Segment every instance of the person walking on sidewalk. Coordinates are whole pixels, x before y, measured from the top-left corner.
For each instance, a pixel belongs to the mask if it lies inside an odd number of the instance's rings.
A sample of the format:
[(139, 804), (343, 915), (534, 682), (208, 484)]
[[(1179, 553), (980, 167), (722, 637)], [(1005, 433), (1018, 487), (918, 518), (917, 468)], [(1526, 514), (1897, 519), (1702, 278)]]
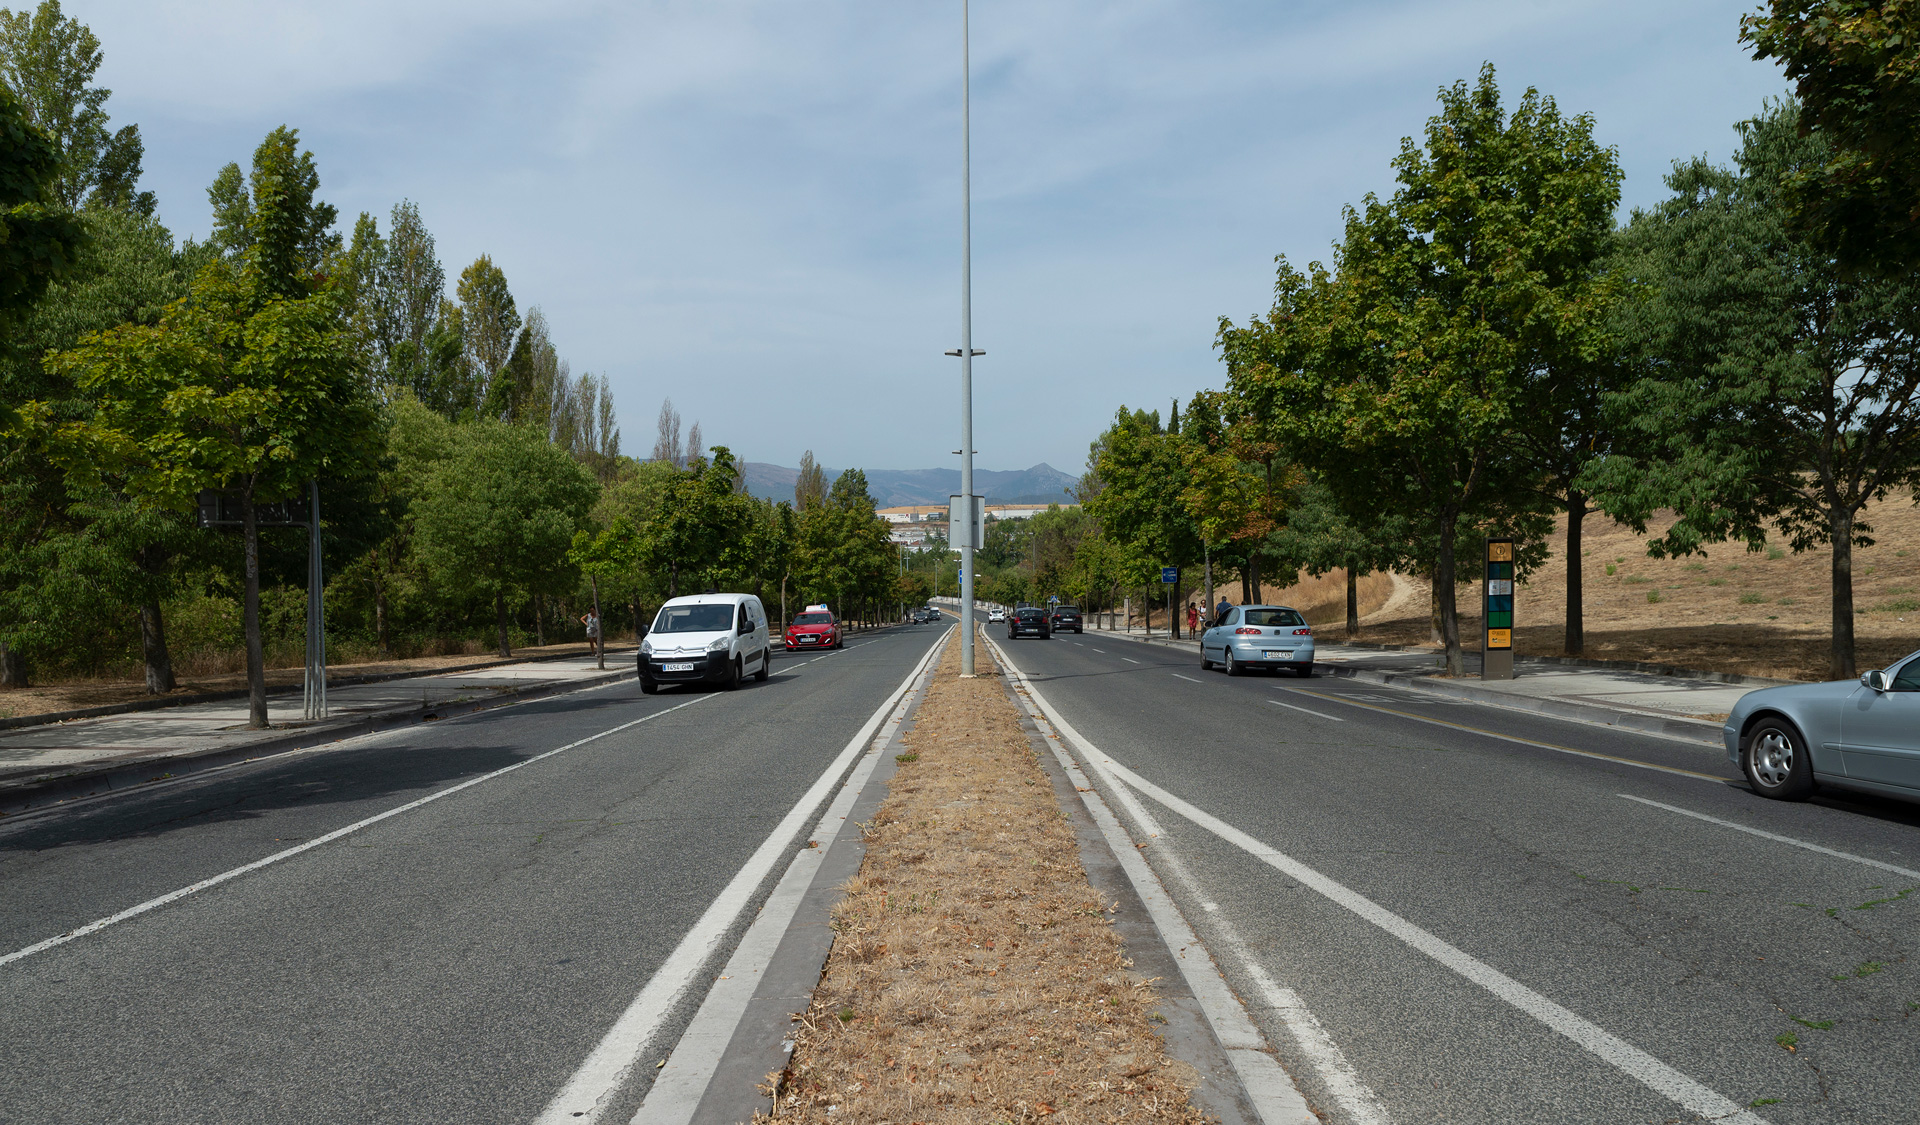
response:
[(1217, 626), (1220, 622), (1224, 620), (1232, 605), (1223, 594), (1214, 613), (1213, 625)]
[(591, 649), (595, 654), (600, 667), (604, 667), (604, 649), (602, 641), (602, 631), (600, 618), (594, 611), (590, 610), (580, 618), (585, 626), (587, 639)]
[(1189, 603), (1187, 610), (1187, 622), (1189, 634), (1197, 632), (1197, 628), (1199, 615), (1197, 604), (1193, 603)]

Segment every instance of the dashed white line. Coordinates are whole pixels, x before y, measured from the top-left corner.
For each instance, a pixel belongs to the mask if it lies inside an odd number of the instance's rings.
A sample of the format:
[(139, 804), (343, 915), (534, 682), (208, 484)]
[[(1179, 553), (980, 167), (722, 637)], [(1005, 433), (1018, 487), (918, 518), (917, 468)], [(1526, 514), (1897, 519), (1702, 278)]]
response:
[(476, 777), (348, 825), (303, 843), (141, 903), (59, 935), (43, 940), (0, 957), (0, 965), (11, 963), (88, 935), (252, 872), (323, 846), (360, 830), (578, 747), (717, 696), (703, 695), (697, 698), (664, 709)]
[(1622, 798), (1745, 833), (1837, 858), (1873, 867), (1920, 880), (1920, 871), (1844, 852), (1783, 835), (1777, 834), (1668, 804), (1628, 794), (1617, 794)]
[(1202, 681), (1176, 673), (1171, 673), (1172, 677), (1178, 679), (1191, 683), (1197, 684), (1202, 683)]
[(1345, 721), (1344, 719), (1277, 700), (1268, 699), (1269, 703), (1332, 721)]
[(1123, 656), (1121, 659), (1131, 663), (1140, 664), (1141, 662), (1132, 658), (1128, 658)]
[(1090, 769), (1117, 789), (1131, 787), (1191, 822), (1239, 848), (1518, 1009), (1616, 1069), (1699, 1116), (1734, 1125), (1766, 1125), (1764, 1119), (1646, 1052), (1348, 887), (1134, 773), (1088, 742), (1043, 696), (1028, 677), (1020, 676), (1032, 701), (1047, 717), (1060, 735), (1082, 753)]

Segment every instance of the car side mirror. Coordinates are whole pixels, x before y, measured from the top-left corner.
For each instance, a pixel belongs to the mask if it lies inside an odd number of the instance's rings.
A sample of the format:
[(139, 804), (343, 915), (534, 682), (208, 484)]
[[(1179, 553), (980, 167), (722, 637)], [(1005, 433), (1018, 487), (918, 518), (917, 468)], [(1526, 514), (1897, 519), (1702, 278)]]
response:
[(1863, 685), (1877, 693), (1886, 693), (1889, 689), (1889, 682), (1885, 672), (1881, 670), (1873, 670), (1865, 673), (1860, 678)]

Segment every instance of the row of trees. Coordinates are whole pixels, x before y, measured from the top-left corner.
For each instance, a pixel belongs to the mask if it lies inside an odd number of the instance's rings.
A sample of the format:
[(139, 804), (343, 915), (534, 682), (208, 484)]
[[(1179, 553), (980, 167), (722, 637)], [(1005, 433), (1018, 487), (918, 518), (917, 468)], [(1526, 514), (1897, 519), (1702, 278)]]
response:
[[(264, 723), (267, 644), (297, 637), (305, 541), (261, 525), (276, 504), (303, 518), (312, 481), (322, 497), (328, 611), (340, 649), (423, 651), (487, 634), (505, 655), (520, 637), (578, 636), (577, 612), (603, 598), (628, 605), (638, 630), (651, 602), (713, 586), (876, 607), (896, 596), (896, 556), (857, 471), (788, 505), (748, 497), (729, 451), (703, 448), (697, 422), (683, 442), (678, 413), (666, 404), (653, 461), (623, 457), (607, 381), (569, 372), (537, 307), (522, 314), (502, 270), (484, 254), (459, 274), (450, 299), (433, 240), (413, 203), (395, 206), (386, 230), (362, 213), (347, 237), (322, 199), (315, 159), (284, 126), (265, 137), (247, 170), (229, 164), (211, 184), (212, 235), (179, 244), (153, 217), (153, 196), (136, 191), (141, 151), (137, 127), (108, 132), (107, 91), (91, 84), (101, 53), (93, 35), (48, 0), (30, 15), (0, 12), (0, 452), (0, 685), (25, 686), (32, 674), (99, 673), (137, 649), (150, 691), (171, 691), (177, 637), (198, 648), (244, 647), (255, 723)], [(192, 518), (200, 492), (221, 489), (239, 506), (239, 535), (203, 530)]]
[(1080, 490), (1086, 518), (1051, 590), (1090, 601), (1148, 587), (1162, 565), (1236, 571), (1252, 597), (1264, 575), (1400, 569), (1432, 576), (1436, 627), (1453, 673), (1464, 666), (1457, 603), (1459, 545), (1496, 532), (1517, 538), (1522, 575), (1541, 564), (1556, 515), (1567, 520), (1567, 652), (1583, 650), (1582, 524), (1597, 511), (1643, 531), (1664, 514), (1650, 554), (1688, 554), (1731, 540), (1758, 551), (1776, 536), (1796, 551), (1823, 549), (1831, 556), (1832, 675), (1853, 675), (1852, 549), (1873, 542), (1860, 514), (1869, 503), (1920, 483), (1920, 235), (1920, 125), (1906, 91), (1920, 54), (1920, 4), (1780, 1), (1742, 26), (1757, 55), (1785, 60), (1801, 97), (1773, 102), (1737, 127), (1741, 144), (1730, 168), (1697, 159), (1675, 163), (1666, 201), (1615, 222), (1622, 176), (1615, 152), (1595, 141), (1591, 116), (1565, 114), (1533, 89), (1505, 108), (1491, 68), (1444, 91), (1422, 138), (1403, 141), (1393, 195), (1350, 207), (1331, 262), (1298, 269), (1280, 258), (1272, 310), (1241, 325), (1223, 317), (1217, 336), (1228, 384), (1168, 413), (1124, 409), (1093, 446)]

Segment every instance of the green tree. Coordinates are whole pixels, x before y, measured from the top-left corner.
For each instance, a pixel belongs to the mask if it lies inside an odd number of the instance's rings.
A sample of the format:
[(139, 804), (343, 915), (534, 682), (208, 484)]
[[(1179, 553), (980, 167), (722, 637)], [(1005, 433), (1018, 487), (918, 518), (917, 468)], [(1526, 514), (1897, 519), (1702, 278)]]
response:
[(1642, 454), (1610, 456), (1588, 474), (1608, 511), (1641, 529), (1657, 509), (1673, 508), (1680, 519), (1649, 547), (1654, 555), (1688, 554), (1714, 542), (1739, 538), (1758, 551), (1771, 524), (1799, 551), (1829, 546), (1832, 607), (1830, 671), (1837, 679), (1854, 675), (1852, 547), (1873, 542), (1859, 514), (1868, 503), (1920, 481), (1920, 276), (1855, 275), (1799, 233), (1790, 210), (1790, 187), (1804, 171), (1825, 166), (1830, 152), (1822, 137), (1798, 133), (1792, 104), (1778, 104), (1741, 126), (1742, 143), (1733, 171), (1697, 159), (1678, 166), (1667, 181), (1676, 195), (1656, 209), (1635, 215), (1628, 232), (1632, 271), (1646, 279), (1653, 296), (1638, 309), (1632, 331), (1647, 344), (1646, 374), (1618, 398), (1621, 413), (1634, 419)]
[(583, 531), (598, 490), (594, 482), (578, 464), (535, 432), (488, 419), (454, 428), (455, 444), (449, 456), (439, 463), (411, 507), (415, 550), (438, 585), (470, 591), (493, 602), (499, 655), (510, 657), (509, 600), (531, 594), (566, 566), (577, 532)]
[(512, 410), (512, 382), (500, 378), (507, 365), (521, 320), (504, 274), (486, 255), (482, 255), (461, 272), (456, 288), (461, 305), (463, 346), (470, 376), (474, 383), (473, 399), (481, 415), (505, 420)]
[(156, 207), (153, 193), (136, 191), (145, 149), (135, 124), (110, 132), (105, 104), (112, 91), (90, 84), (103, 59), (99, 41), (85, 25), (64, 16), (58, 0), (44, 0), (32, 14), (0, 9), (0, 79), (22, 102), (29, 120), (53, 143), (62, 168), (53, 188), (54, 199), (69, 211), (88, 206), (124, 209), (149, 217)]
[(825, 501), (828, 489), (824, 472), (815, 460), (811, 449), (803, 453), (795, 486), (794, 507), (802, 512)]
[(1242, 330), (1223, 320), (1220, 338), (1234, 392), (1268, 418), (1280, 443), (1318, 472), (1348, 510), (1404, 516), (1420, 542), (1427, 542), (1448, 672), (1465, 670), (1456, 605), (1456, 545), (1461, 529), (1483, 519), (1509, 522), (1538, 503), (1532, 487), (1541, 469), (1517, 456), (1512, 434), (1519, 428), (1541, 320), (1553, 317), (1592, 240), (1596, 214), (1609, 210), (1615, 183), (1592, 141), (1589, 117), (1562, 118), (1553, 102), (1530, 89), (1508, 116), (1489, 65), (1471, 90), (1464, 81), (1440, 93), (1441, 112), (1428, 122), (1424, 148), (1407, 139), (1394, 163), (1400, 187), (1387, 203), (1368, 197), (1361, 212), (1349, 209), (1335, 273), (1300, 274), (1282, 261), (1272, 314)]
[(1777, 60), (1795, 83), (1801, 133), (1816, 135), (1825, 143), (1821, 161), (1796, 168), (1780, 190), (1799, 227), (1843, 266), (1904, 275), (1920, 260), (1920, 4), (1910, 0), (1768, 0), (1760, 13), (1742, 17), (1741, 38), (1753, 46), (1755, 58)]
[(258, 502), (299, 496), (310, 478), (356, 478), (370, 471), (370, 444), (378, 435), (375, 412), (365, 390), (345, 302), (314, 256), (316, 215), (333, 211), (312, 199), (318, 183), (310, 153), (299, 152), (297, 132), (283, 127), (269, 134), (255, 153), (241, 259), (210, 262), (193, 282), (188, 299), (168, 307), (156, 325), (132, 323), (90, 335), (47, 361), (95, 401), (93, 417), (61, 423), (40, 403), (40, 420), (51, 427), (64, 463), (105, 465), (124, 479), (126, 491), (149, 506), (188, 511), (200, 489), (224, 487), (238, 492), (243, 522), (245, 621), (251, 725), (264, 728), (267, 718), (260, 618)]

